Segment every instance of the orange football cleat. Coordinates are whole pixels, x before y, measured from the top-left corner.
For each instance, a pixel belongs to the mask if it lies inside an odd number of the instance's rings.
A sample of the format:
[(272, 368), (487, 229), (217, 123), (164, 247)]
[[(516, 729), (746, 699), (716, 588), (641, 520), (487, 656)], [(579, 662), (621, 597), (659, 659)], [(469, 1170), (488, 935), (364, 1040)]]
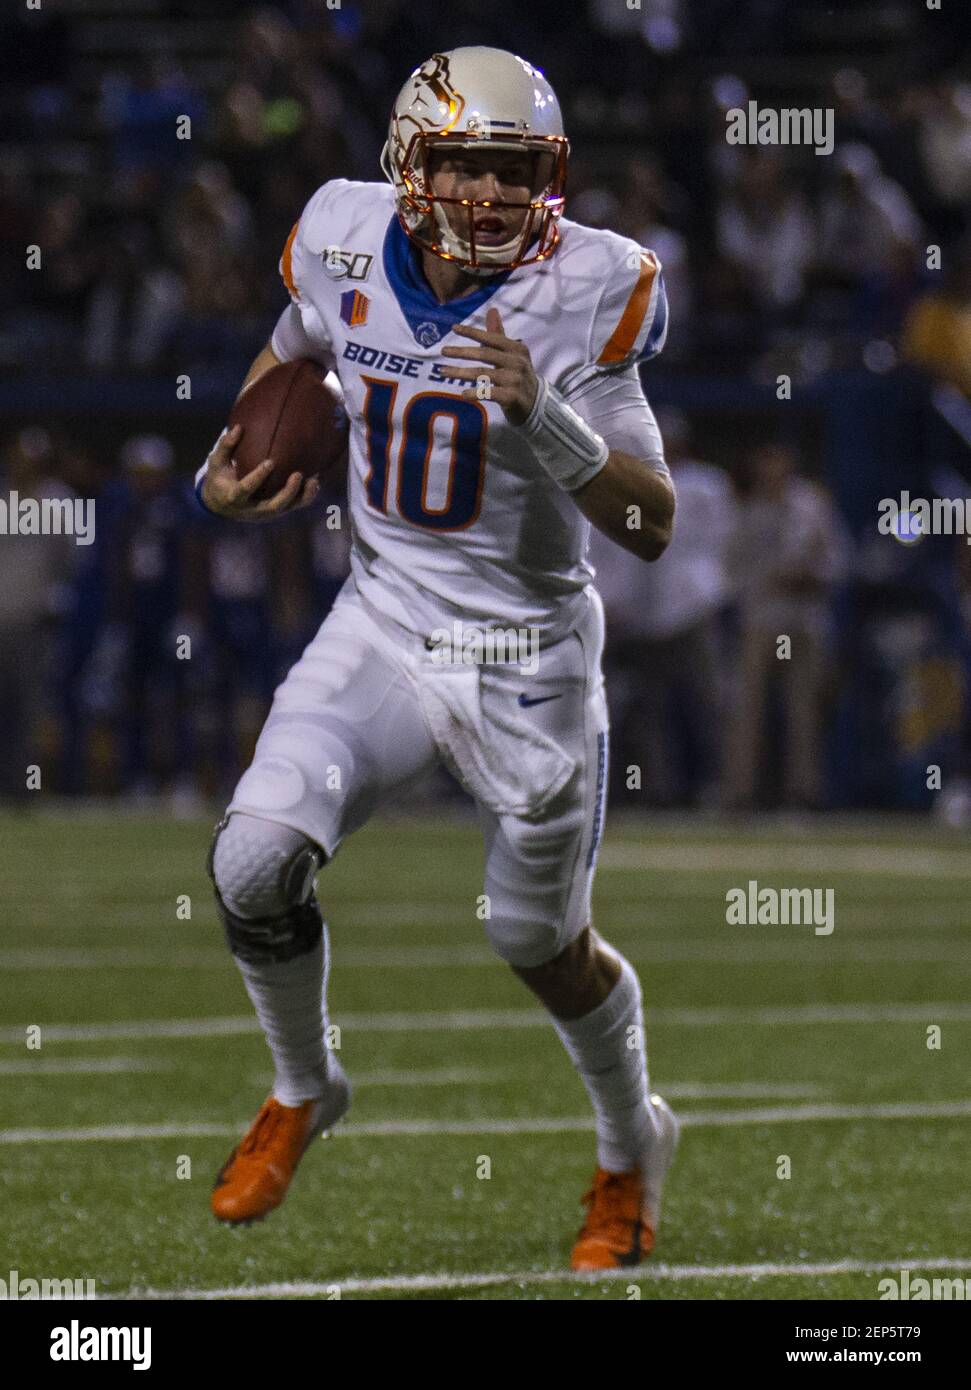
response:
[(310, 1099), (297, 1106), (284, 1106), (271, 1096), (266, 1100), (245, 1137), (233, 1151), (217, 1175), (211, 1198), (211, 1210), (219, 1220), (231, 1223), (246, 1223), (262, 1219), (282, 1203), (301, 1159), (312, 1140), (343, 1114), (349, 1102), (349, 1088), (341, 1074), (336, 1088), (337, 1094), (325, 1102)]
[(643, 1203), (643, 1178), (639, 1169), (616, 1174), (597, 1167), (592, 1187), (582, 1199), (588, 1209), (586, 1219), (574, 1245), (571, 1258), (571, 1268), (575, 1270), (597, 1270), (638, 1264), (650, 1254), (654, 1247), (655, 1231), (645, 1219)]
[(669, 1106), (660, 1096), (650, 1095), (649, 1100), (653, 1121), (653, 1134), (640, 1168), (618, 1173), (597, 1167), (592, 1186), (582, 1199), (588, 1210), (571, 1255), (571, 1269), (586, 1271), (637, 1265), (651, 1254), (654, 1247), (660, 1214), (662, 1187), (677, 1148), (680, 1126)]

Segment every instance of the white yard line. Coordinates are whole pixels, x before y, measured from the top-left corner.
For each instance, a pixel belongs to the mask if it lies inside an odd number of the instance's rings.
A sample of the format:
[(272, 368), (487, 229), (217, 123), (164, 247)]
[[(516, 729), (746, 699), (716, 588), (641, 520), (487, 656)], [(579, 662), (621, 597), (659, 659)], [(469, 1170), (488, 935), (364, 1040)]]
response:
[(75, 1058), (19, 1060), (0, 1060), (0, 1076), (30, 1075), (119, 1074), (150, 1073), (169, 1071), (175, 1069), (172, 1061), (133, 1057), (115, 1056), (98, 1058)]
[[(689, 1009), (659, 1008), (648, 1011), (649, 1025), (704, 1028), (731, 1025), (756, 1026), (803, 1026), (815, 1024), (866, 1024), (962, 1022), (971, 1020), (971, 1003), (930, 1001), (917, 1003), (750, 1006), (714, 1006)], [(550, 1028), (547, 1016), (538, 1009), (501, 1009), (442, 1012), (413, 1012), (340, 1015), (333, 1020), (346, 1030), (365, 1032), (456, 1032)], [(86, 1024), (40, 1024), (42, 1042), (164, 1038), (178, 1039), (242, 1035), (259, 1032), (254, 1015), (173, 1019), (148, 1019)], [(0, 1028), (0, 1043), (23, 1045), (26, 1026)]]
[[(720, 937), (653, 939), (646, 931), (642, 942), (621, 942), (620, 949), (633, 961), (645, 963), (765, 963), (963, 964), (971, 968), (971, 948), (953, 939), (891, 937), (850, 942), (836, 933), (820, 944), (810, 928), (783, 928), (783, 940), (738, 939), (746, 929), (734, 928)], [(171, 970), (229, 969), (232, 959), (227, 951), (198, 949), (156, 952), (118, 946), (109, 948), (0, 949), (0, 971), (25, 971), (129, 969)], [(501, 963), (488, 946), (471, 944), (419, 944), (388, 947), (353, 947), (343, 950), (339, 943), (332, 950), (335, 969), (452, 969), (460, 966), (498, 969)]]
[(692, 1099), (798, 1099), (820, 1096), (827, 1088), (815, 1083), (787, 1083), (780, 1084), (742, 1081), (721, 1083), (674, 1083), (664, 1087), (664, 1097), (675, 1100)]
[[(508, 1069), (455, 1068), (387, 1070), (356, 1074), (351, 1077), (354, 1089), (385, 1087), (392, 1088), (407, 1087), (498, 1084), (523, 1081), (523, 1073)], [(251, 1084), (262, 1084), (269, 1090), (273, 1083), (272, 1069), (251, 1075)]]
[(819, 1024), (894, 1023), (933, 1023), (942, 1020), (958, 1022), (971, 1020), (971, 1004), (958, 1002), (946, 1003), (938, 1001), (929, 1003), (885, 1004), (870, 1003), (830, 1005), (710, 1007), (691, 1009), (660, 1009), (648, 1011), (648, 1021), (667, 1026), (702, 1028), (727, 1025), (758, 1026), (801, 1026)]
[(838, 910), (834, 935), (816, 938), (811, 926), (777, 929), (780, 939), (730, 940), (728, 930), (722, 938), (683, 938), (677, 942), (643, 940), (640, 944), (613, 941), (630, 960), (645, 964), (684, 963), (798, 963), (816, 966), (847, 964), (883, 965), (910, 964), (959, 964), (971, 968), (971, 947), (956, 936), (944, 939), (871, 936), (849, 940), (847, 930), (840, 934), (842, 921)]
[[(742, 1110), (684, 1112), (679, 1116), (684, 1127), (738, 1127), (752, 1125), (833, 1121), (966, 1118), (971, 1115), (971, 1100), (922, 1103), (891, 1103), (867, 1105), (825, 1103), (790, 1107), (781, 1106)], [(580, 1117), (553, 1117), (459, 1120), (407, 1119), (341, 1124), (333, 1132), (340, 1137), (399, 1137), (509, 1135), (586, 1132), (593, 1130), (593, 1118), (589, 1115)], [(93, 1142), (238, 1136), (243, 1127), (221, 1123), (189, 1123), (19, 1129), (0, 1130), (0, 1146), (49, 1142)]]
[(744, 1110), (682, 1112), (679, 1117), (685, 1127), (732, 1127), (753, 1124), (765, 1124), (801, 1122), (909, 1119), (945, 1119), (971, 1116), (971, 1099), (953, 1101), (927, 1102), (889, 1102), (866, 1105), (843, 1103), (819, 1103), (796, 1107), (768, 1107)]
[(601, 850), (597, 863), (601, 869), (677, 872), (737, 872), (743, 869), (773, 874), (796, 873), (819, 875), (850, 873), (899, 877), (930, 877), (936, 879), (971, 879), (971, 855), (964, 846), (953, 849), (907, 849), (901, 846), (760, 843), (756, 845), (714, 843), (703, 845), (653, 843), (649, 840), (636, 843), (612, 842)]
[(232, 959), (228, 951), (208, 950), (174, 950), (167, 952), (130, 949), (122, 943), (114, 947), (23, 949), (12, 948), (0, 951), (0, 970), (6, 971), (99, 969), (124, 968), (169, 969), (194, 969), (227, 965)]
[(916, 1260), (908, 1259), (874, 1261), (848, 1260), (832, 1262), (705, 1265), (671, 1265), (659, 1264), (581, 1274), (567, 1270), (448, 1274), (427, 1274), (388, 1276), (375, 1278), (336, 1278), (328, 1282), (287, 1282), (217, 1288), (199, 1288), (130, 1290), (123, 1298), (143, 1300), (173, 1299), (184, 1300), (216, 1300), (236, 1298), (333, 1297), (335, 1293), (415, 1292), (511, 1285), (517, 1287), (565, 1283), (597, 1285), (606, 1282), (628, 1284), (736, 1279), (755, 1280), (770, 1277), (819, 1278), (846, 1275), (936, 1271), (971, 1272), (971, 1260), (945, 1257)]
[[(246, 1015), (167, 1020), (140, 1020), (87, 1024), (40, 1024), (42, 1044), (64, 1041), (104, 1041), (120, 1039), (130, 1040), (160, 1038), (188, 1039), (239, 1035), (260, 1031), (255, 1017)], [(24, 1045), (26, 1026), (0, 1028), (0, 1042)]]
[[(531, 1082), (532, 1073), (511, 1069), (444, 1068), (425, 1070), (388, 1070), (356, 1074), (351, 1077), (355, 1089), (384, 1087), (388, 1088), (448, 1085), (478, 1085)], [(735, 1083), (683, 1083), (665, 1084), (664, 1096), (672, 1100), (705, 1099), (803, 1099), (825, 1096), (827, 1088), (815, 1083), (779, 1084), (743, 1081)], [(250, 1083), (271, 1089), (273, 1082), (272, 1069), (250, 1074)]]

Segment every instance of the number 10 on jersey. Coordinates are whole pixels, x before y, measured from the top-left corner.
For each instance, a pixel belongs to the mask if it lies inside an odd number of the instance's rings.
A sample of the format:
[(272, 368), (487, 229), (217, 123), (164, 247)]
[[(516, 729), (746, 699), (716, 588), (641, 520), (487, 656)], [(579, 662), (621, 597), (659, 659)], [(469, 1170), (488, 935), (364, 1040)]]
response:
[[(401, 516), (418, 527), (439, 531), (463, 530), (473, 524), (479, 514), (485, 469), (487, 414), (481, 403), (443, 392), (419, 392), (408, 399), (399, 424), (393, 418), (399, 382), (363, 377), (366, 390), (364, 406), (368, 468), (365, 485), (368, 502), (376, 510), (388, 515), (390, 461), (396, 430), (400, 430), (396, 509)], [(440, 417), (450, 422), (451, 430), (444, 504), (440, 508), (428, 507), (429, 466), (435, 444), (434, 423)]]

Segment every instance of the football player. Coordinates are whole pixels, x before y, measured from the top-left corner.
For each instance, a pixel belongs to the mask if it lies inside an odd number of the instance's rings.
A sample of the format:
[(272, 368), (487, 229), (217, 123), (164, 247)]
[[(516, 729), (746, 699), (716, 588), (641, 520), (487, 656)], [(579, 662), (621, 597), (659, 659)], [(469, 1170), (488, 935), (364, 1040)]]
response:
[[(317, 872), (389, 796), (399, 797), (443, 760), (474, 796), (484, 838), (488, 941), (541, 1001), (586, 1087), (596, 1116), (597, 1167), (571, 1266), (586, 1271), (639, 1262), (655, 1244), (662, 1184), (677, 1144), (678, 1121), (648, 1085), (640, 986), (632, 966), (591, 927), (590, 899), (607, 783), (607, 721), (601, 667), (603, 612), (584, 556), (590, 523), (648, 562), (659, 557), (670, 539), (675, 501), (656, 422), (641, 390), (636, 364), (664, 345), (667, 308), (658, 258), (629, 239), (562, 217), (568, 148), (556, 95), (540, 71), (513, 54), (485, 46), (435, 54), (409, 77), (395, 103), (381, 163), (389, 184), (332, 179), (314, 193), (285, 245), (280, 269), (291, 300), (242, 388), (279, 362), (308, 357), (336, 371), (351, 420), (349, 497), (353, 572), (317, 635), (278, 690), (254, 755), (215, 834), (210, 860), (220, 916), (275, 1062), (274, 1090), (217, 1177), (211, 1207), (227, 1223), (259, 1219), (281, 1203), (307, 1144), (346, 1113), (351, 1089), (336, 1056), (325, 1047), (327, 935), (315, 893)], [(239, 481), (231, 462), (237, 430), (223, 434), (198, 477), (200, 501), (216, 513), (255, 521), (313, 501), (318, 484), (295, 473), (272, 500), (253, 501), (269, 463)], [(535, 637), (534, 662), (513, 645), (484, 660), (497, 630)]]

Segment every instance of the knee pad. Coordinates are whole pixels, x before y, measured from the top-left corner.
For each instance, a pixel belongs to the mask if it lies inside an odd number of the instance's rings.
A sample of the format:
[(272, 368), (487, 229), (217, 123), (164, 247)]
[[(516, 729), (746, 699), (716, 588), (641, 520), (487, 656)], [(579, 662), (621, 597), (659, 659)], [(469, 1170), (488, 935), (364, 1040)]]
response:
[(555, 925), (545, 922), (527, 922), (514, 917), (498, 916), (485, 922), (486, 933), (489, 944), (498, 957), (513, 968), (532, 968), (547, 964), (556, 958), (569, 943), (561, 940)]
[(301, 833), (277, 823), (236, 812), (217, 826), (207, 866), (215, 887), (217, 904), (231, 951), (241, 960), (256, 964), (286, 961), (312, 950), (320, 939), (323, 923), (313, 890), (314, 878), (323, 860), (322, 852)]

